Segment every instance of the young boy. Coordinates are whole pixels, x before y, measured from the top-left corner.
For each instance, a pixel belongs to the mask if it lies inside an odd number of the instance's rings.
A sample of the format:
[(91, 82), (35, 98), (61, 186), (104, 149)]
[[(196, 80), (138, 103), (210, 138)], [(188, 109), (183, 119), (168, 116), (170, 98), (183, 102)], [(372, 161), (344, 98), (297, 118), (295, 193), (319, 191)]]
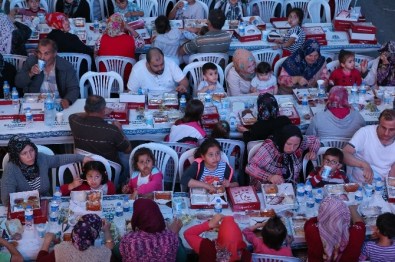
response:
[(257, 67), (256, 70), (256, 76), (252, 79), (251, 84), (250, 92), (253, 93), (269, 93), (274, 95), (278, 93), (277, 79), (276, 78), (272, 73), (271, 66), (266, 62), (260, 62)]
[(237, 20), (241, 21), (243, 16), (243, 12), (241, 4), (242, 3), (238, 0), (222, 0), (220, 1), (219, 1), (215, 4), (214, 9), (221, 9), (224, 13), (226, 17), (226, 20)]
[(202, 69), (203, 75), (203, 80), (205, 81), (201, 81), (198, 87), (198, 93), (223, 93), (224, 89), (218, 81), (218, 72), (217, 67), (214, 63), (208, 62), (203, 65)]
[(378, 216), (376, 222), (376, 227), (374, 227), (372, 237), (376, 239), (376, 241), (365, 242), (360, 256), (359, 261), (371, 260), (371, 262), (388, 261), (395, 261), (395, 241), (393, 240), (395, 236), (395, 214), (389, 213), (385, 213)]
[(355, 84), (361, 85), (362, 79), (361, 74), (359, 70), (355, 69), (355, 55), (353, 52), (342, 49), (339, 54), (339, 59), (340, 67), (334, 70), (331, 74), (329, 80), (329, 84), (336, 86), (351, 86)]
[(45, 16), (46, 15), (46, 11), (44, 9), (40, 8), (40, 0), (27, 0), (27, 8), (14, 8), (10, 13), (10, 15), (22, 15), (28, 17), (37, 17), (39, 13), (44, 15)]
[[(317, 167), (311, 172), (307, 178), (311, 183), (314, 188), (322, 187), (326, 184), (337, 184), (348, 183), (349, 181), (345, 173), (341, 169), (343, 161), (343, 157), (344, 157), (343, 153), (340, 149), (336, 148), (330, 148), (323, 154), (323, 166)], [(324, 170), (324, 166), (330, 166), (331, 170), (327, 180), (323, 180), (322, 174)]]
[[(132, 2), (127, 1), (129, 0), (115, 0), (115, 2), (114, 13), (118, 13), (122, 14), (125, 18), (126, 22), (130, 22), (138, 20), (138, 18), (144, 16), (144, 13), (134, 1)], [(149, 16), (149, 14), (146, 15)]]

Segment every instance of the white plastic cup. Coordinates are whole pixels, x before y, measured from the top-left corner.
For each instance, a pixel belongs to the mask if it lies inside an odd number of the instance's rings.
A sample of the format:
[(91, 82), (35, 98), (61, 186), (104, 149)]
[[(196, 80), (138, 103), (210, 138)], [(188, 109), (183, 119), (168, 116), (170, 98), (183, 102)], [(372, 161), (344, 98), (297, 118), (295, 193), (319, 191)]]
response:
[(318, 88), (322, 86), (323, 86), (323, 85), (325, 81), (323, 80), (317, 80), (317, 82)]
[(44, 60), (38, 59), (38, 66), (40, 71), (43, 71), (45, 67), (46, 63)]
[(56, 115), (56, 120), (58, 123), (62, 123), (63, 121), (63, 113), (61, 112), (57, 112)]
[(330, 173), (332, 169), (330, 166), (324, 166), (324, 168), (322, 174), (322, 179), (324, 180), (328, 180), (330, 175)]

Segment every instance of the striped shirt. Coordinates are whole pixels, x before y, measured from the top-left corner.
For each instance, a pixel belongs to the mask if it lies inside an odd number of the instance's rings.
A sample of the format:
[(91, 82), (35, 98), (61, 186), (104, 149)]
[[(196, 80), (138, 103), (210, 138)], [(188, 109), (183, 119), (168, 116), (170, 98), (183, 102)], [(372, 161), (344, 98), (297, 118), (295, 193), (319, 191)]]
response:
[(210, 184), (213, 184), (213, 182), (223, 182), (224, 178), (225, 171), (226, 167), (226, 163), (222, 161), (221, 160), (218, 164), (217, 168), (214, 170), (209, 170), (205, 165), (203, 173), (200, 179), (200, 181)]
[(226, 53), (228, 52), (231, 40), (231, 35), (226, 31), (219, 30), (221, 31), (210, 31), (206, 33), (206, 34), (202, 36), (198, 36), (198, 37), (191, 41), (186, 43), (183, 47), (186, 54), (205, 53)]
[(41, 182), (40, 177), (38, 177), (30, 181), (27, 181), (30, 187), (34, 190), (39, 190), (40, 188)]
[(303, 27), (297, 26), (294, 27), (289, 29), (284, 37), (284, 42), (286, 42), (291, 38), (295, 38), (295, 43), (288, 47), (283, 48), (293, 53), (300, 48), (304, 44), (305, 40), (305, 34), (302, 28)]
[(372, 262), (379, 262), (386, 261), (390, 262), (391, 261), (395, 261), (395, 242), (393, 242), (391, 246), (379, 246), (376, 242), (370, 241), (365, 243), (362, 249), (362, 251), (359, 259), (360, 261), (369, 260)]

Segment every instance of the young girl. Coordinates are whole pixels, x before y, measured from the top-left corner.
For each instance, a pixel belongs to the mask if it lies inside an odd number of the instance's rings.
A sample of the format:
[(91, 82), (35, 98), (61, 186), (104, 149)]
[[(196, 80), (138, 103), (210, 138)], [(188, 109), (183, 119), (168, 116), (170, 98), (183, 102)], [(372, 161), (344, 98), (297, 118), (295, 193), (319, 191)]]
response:
[(206, 133), (202, 127), (200, 121), (201, 123), (201, 118), (204, 110), (204, 106), (202, 102), (197, 99), (193, 99), (188, 102), (185, 109), (185, 114), (183, 118), (176, 121), (175, 125), (172, 126), (171, 129), (168, 140), (171, 142), (179, 142), (196, 144), (197, 146), (198, 141), (203, 139), (206, 137)]
[(303, 21), (304, 15), (303, 10), (299, 8), (293, 8), (288, 15), (288, 22), (291, 27), (287, 32), (283, 39), (275, 40), (278, 45), (273, 47), (275, 49), (283, 49), (283, 57), (288, 56), (293, 53), (300, 48), (304, 44), (305, 40), (305, 34), (301, 26)]
[[(254, 249), (254, 253), (282, 256), (293, 256), (290, 246), (282, 246), (285, 239), (287, 235), (287, 230), (285, 226), (280, 217), (276, 216), (271, 218), (267, 222), (259, 223), (244, 229), (242, 232), (245, 236), (246, 240), (252, 244)], [(262, 233), (262, 239), (258, 238), (253, 231), (263, 226)]]
[(114, 13), (119, 13), (125, 17), (126, 22), (131, 22), (136, 20), (140, 17), (144, 17), (144, 13), (142, 10), (135, 2), (136, 1), (120, 0), (115, 0)]
[(359, 70), (355, 69), (355, 55), (353, 52), (342, 49), (339, 54), (339, 59), (340, 67), (334, 70), (331, 74), (329, 80), (330, 85), (339, 86), (351, 86), (355, 84), (361, 85), (362, 81), (361, 74)]
[(376, 241), (365, 242), (361, 254), (359, 258), (360, 261), (370, 260), (371, 262), (388, 261), (395, 261), (395, 244), (394, 240), (395, 234), (395, 214), (389, 213), (386, 213), (379, 215), (376, 221), (376, 226), (371, 237), (376, 238)]
[(214, 184), (221, 183), (223, 187), (236, 187), (238, 184), (234, 176), (232, 167), (221, 159), (221, 147), (218, 141), (213, 138), (207, 138), (194, 153), (195, 160), (190, 167), (186, 170), (181, 179), (181, 184), (186, 187), (193, 188), (204, 188), (211, 193), (215, 193), (217, 190)]
[(257, 67), (256, 70), (256, 76), (252, 79), (251, 84), (251, 88), (250, 92), (253, 93), (267, 93), (274, 94), (274, 95), (278, 93), (277, 79), (276, 78), (272, 73), (271, 66), (266, 62), (260, 62)]
[(83, 174), (79, 177), (75, 178), (72, 183), (62, 185), (60, 188), (63, 196), (69, 196), (71, 191), (96, 190), (101, 190), (104, 195), (111, 195), (115, 194), (115, 187), (113, 183), (108, 180), (106, 169), (103, 163), (99, 161), (91, 161), (86, 163), (83, 167)]
[(150, 193), (154, 191), (159, 191), (163, 190), (163, 184), (162, 182), (163, 178), (163, 174), (155, 166), (155, 158), (152, 151), (149, 149), (144, 147), (137, 150), (136, 151), (133, 157), (133, 163), (131, 163), (134, 171), (131, 175), (129, 183), (123, 187), (122, 192), (125, 194), (132, 192), (131, 199), (136, 199), (137, 195), (142, 194), (146, 194)]

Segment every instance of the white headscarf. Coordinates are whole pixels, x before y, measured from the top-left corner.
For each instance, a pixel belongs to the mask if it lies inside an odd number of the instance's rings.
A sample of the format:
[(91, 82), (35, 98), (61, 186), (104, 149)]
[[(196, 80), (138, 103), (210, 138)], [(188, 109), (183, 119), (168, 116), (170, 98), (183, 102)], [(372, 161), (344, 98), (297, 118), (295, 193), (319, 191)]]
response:
[(0, 53), (3, 54), (9, 54), (11, 53), (12, 43), (12, 33), (16, 28), (12, 21), (11, 20), (6, 14), (2, 13), (0, 13)]

